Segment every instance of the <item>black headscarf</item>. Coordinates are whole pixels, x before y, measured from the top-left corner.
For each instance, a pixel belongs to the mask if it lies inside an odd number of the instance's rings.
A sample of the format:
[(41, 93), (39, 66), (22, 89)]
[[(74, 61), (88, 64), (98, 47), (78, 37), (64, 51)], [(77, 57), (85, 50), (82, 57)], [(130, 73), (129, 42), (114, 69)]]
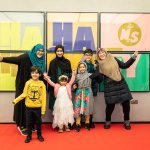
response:
[[(57, 82), (58, 72), (58, 67), (59, 67), (61, 71), (61, 75), (65, 75), (64, 74), (68, 76), (69, 79), (71, 76), (72, 71), (71, 66), (71, 65), (70, 61), (63, 56), (62, 57), (58, 57), (56, 54), (56, 58), (52, 60), (50, 64), (49, 69), (48, 75), (51, 77), (52, 81), (56, 82), (55, 83)], [(61, 48), (63, 51), (64, 53), (64, 47), (61, 45), (57, 45), (55, 48), (55, 54), (58, 48)]]

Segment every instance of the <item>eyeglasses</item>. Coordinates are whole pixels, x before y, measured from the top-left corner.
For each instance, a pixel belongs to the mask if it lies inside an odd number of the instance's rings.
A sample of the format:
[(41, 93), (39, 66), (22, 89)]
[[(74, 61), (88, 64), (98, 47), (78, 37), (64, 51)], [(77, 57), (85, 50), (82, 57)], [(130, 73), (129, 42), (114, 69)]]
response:
[(90, 53), (85, 53), (85, 56), (92, 56), (92, 54)]

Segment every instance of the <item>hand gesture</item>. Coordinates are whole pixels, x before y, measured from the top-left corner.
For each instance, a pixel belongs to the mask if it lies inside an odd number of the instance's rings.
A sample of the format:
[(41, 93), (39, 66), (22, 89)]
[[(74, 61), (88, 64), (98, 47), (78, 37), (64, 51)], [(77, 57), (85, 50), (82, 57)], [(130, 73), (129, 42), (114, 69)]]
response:
[(3, 59), (3, 57), (0, 57), (0, 63)]
[(76, 74), (76, 70), (72, 70), (72, 72), (75, 76)]
[(138, 51), (135, 51), (133, 55), (134, 58), (135, 56), (135, 59), (138, 55)]
[(77, 87), (77, 85), (75, 83), (73, 86), (74, 91)]
[(47, 79), (51, 78), (47, 75), (45, 75), (44, 78), (45, 80), (49, 80)]
[(45, 77), (49, 76), (48, 75), (47, 72), (44, 72), (43, 75)]

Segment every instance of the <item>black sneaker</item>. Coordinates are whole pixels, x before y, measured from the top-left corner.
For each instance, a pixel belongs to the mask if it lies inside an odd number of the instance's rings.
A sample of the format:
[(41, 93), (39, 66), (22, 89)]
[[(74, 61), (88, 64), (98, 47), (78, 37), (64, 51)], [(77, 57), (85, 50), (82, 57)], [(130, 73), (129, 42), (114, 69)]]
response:
[(31, 136), (27, 136), (25, 140), (25, 143), (29, 143), (31, 139)]
[(76, 125), (76, 131), (79, 132), (80, 132), (81, 126), (82, 125)]
[(40, 142), (43, 142), (44, 140), (44, 138), (40, 135), (39, 134), (38, 138)]
[(90, 130), (90, 125), (91, 124), (87, 123), (86, 122), (85, 127), (87, 130)]
[(110, 127), (111, 122), (110, 121), (106, 121), (104, 125), (104, 129), (109, 129)]
[(17, 127), (19, 131), (21, 134), (21, 135), (26, 136), (27, 136), (28, 132), (27, 134), (27, 129), (23, 128), (25, 127), (18, 127), (20, 126)]
[(37, 129), (36, 128), (32, 128), (32, 132), (37, 132)]
[(26, 129), (22, 130), (21, 131), (21, 135), (26, 136), (28, 135), (28, 133)]
[(17, 129), (18, 127), (19, 132), (22, 132), (20, 131), (25, 129), (26, 128), (18, 126)]
[(73, 130), (73, 125), (69, 124), (68, 125), (70, 130)]
[(130, 122), (128, 121), (124, 121), (124, 128), (128, 130), (132, 129), (131, 128)]
[(90, 128), (95, 128), (95, 126), (93, 122), (90, 122)]

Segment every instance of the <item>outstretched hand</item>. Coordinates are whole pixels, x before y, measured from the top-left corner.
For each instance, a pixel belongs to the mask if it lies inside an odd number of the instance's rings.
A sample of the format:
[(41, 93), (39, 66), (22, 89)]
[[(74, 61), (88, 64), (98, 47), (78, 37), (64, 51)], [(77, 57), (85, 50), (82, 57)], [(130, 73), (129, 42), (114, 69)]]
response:
[(47, 72), (44, 72), (43, 74), (44, 78), (46, 76), (48, 76)]
[(50, 78), (48, 75), (44, 75), (44, 79), (47, 80)]
[(138, 56), (138, 51), (135, 51), (133, 55), (135, 58)]
[(0, 63), (3, 59), (3, 57), (0, 57)]
[(77, 85), (75, 83), (73, 86), (74, 91), (76, 88), (77, 90)]
[(76, 70), (72, 70), (72, 72), (75, 76), (76, 74)]

